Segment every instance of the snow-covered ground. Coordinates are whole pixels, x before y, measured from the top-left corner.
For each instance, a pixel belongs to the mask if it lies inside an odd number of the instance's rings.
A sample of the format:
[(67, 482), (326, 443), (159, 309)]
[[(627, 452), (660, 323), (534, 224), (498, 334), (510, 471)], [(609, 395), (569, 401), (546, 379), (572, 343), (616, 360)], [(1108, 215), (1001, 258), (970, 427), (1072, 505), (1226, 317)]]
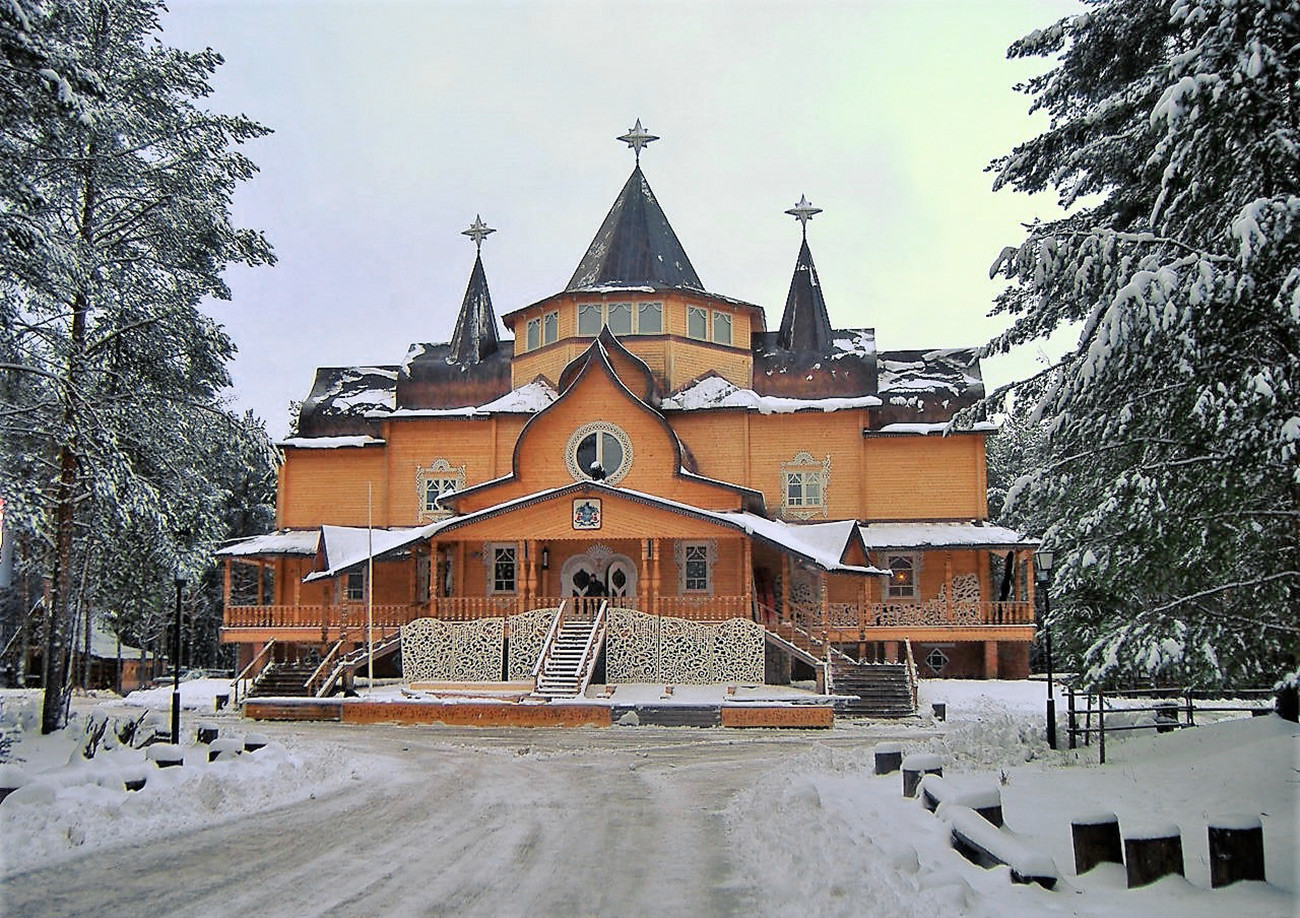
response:
[[(1095, 765), (1095, 749), (1051, 752), (1042, 739), (1043, 683), (934, 681), (923, 684), (922, 708), (944, 701), (948, 722), (850, 724), (819, 732), (674, 728), (495, 729), (256, 723), (211, 710), (219, 686), (182, 683), (185, 732), (207, 720), (227, 736), (264, 732), (273, 742), (254, 753), (209, 764), (203, 747), (189, 747), (182, 769), (144, 766), (144, 750), (101, 748), (91, 762), (80, 758), (81, 725), (93, 714), (125, 720), (170, 705), (171, 687), (117, 701), (78, 700), (76, 728), (47, 738), (36, 735), (33, 695), (0, 692), (0, 720), (11, 739), (8, 764), (24, 769), (31, 783), (0, 806), (0, 899), (7, 915), (83, 915), (146, 905), (152, 914), (221, 915), (249, 912), (414, 914), (835, 915), (1278, 915), (1296, 915), (1297, 757), (1297, 729), (1276, 717), (1231, 719), (1164, 736), (1135, 731), (1108, 743), (1108, 766)], [(1062, 879), (1055, 891), (1011, 885), (1007, 869), (978, 869), (950, 850), (946, 824), (900, 793), (900, 776), (874, 777), (872, 746), (880, 740), (901, 741), (907, 751), (939, 752), (952, 783), (1000, 787), (1008, 829), (1055, 862)], [(1104, 866), (1074, 877), (1069, 817), (1102, 809), (1116, 812), (1124, 830), (1157, 820), (1181, 827), (1187, 874), (1129, 892), (1121, 868)], [(1209, 890), (1206, 818), (1226, 813), (1257, 814), (1264, 826), (1269, 881)], [(121, 790), (121, 776), (146, 767), (149, 781), (139, 793)], [(658, 698), (652, 687), (629, 694)]]

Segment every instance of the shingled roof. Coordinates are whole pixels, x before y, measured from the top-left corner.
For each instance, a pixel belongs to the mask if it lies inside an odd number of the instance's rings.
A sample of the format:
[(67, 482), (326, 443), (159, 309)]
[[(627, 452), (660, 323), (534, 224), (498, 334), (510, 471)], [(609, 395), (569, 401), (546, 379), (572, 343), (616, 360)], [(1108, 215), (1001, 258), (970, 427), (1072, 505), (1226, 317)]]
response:
[(647, 286), (657, 288), (684, 288), (703, 291), (704, 287), (638, 165), (627, 180), (567, 286), (566, 292), (600, 286)]
[(474, 264), (451, 340), (447, 359), (451, 362), (466, 366), (476, 364), (490, 357), (499, 347), (496, 316), (493, 307), (480, 254)]
[(777, 340), (780, 348), (790, 351), (823, 354), (829, 351), (833, 336), (827, 309), (806, 237), (801, 245), (791, 282)]

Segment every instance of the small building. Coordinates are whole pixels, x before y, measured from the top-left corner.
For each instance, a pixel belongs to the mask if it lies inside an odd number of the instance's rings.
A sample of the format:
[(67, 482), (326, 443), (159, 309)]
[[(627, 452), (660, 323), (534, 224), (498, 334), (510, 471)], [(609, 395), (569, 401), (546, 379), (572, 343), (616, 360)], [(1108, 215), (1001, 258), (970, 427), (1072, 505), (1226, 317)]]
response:
[(603, 676), (606, 682), (783, 681), (812, 674), (829, 658), (896, 662), (910, 652), (923, 676), (1026, 677), (1034, 625), (1030, 541), (986, 518), (985, 424), (954, 425), (954, 414), (985, 396), (975, 348), (879, 350), (872, 327), (833, 328), (808, 241), (808, 222), (819, 210), (804, 200), (790, 210), (803, 229), (786, 301), (772, 329), (764, 307), (707, 290), (651, 189), (638, 157), (650, 139), (639, 124), (624, 137), (638, 160), (563, 291), (495, 312), (480, 249), (491, 229), (478, 220), (466, 231), (478, 248), (451, 341), (413, 344), (398, 364), (319, 368), (278, 474), (278, 532), (227, 546), (224, 641), (239, 645), (241, 667), (260, 654), (286, 661), (336, 656), (365, 642), (368, 613), (378, 639), (408, 627), (402, 656), (407, 678), (488, 681), (525, 679), (554, 637), (558, 609), (588, 619), (605, 606)]

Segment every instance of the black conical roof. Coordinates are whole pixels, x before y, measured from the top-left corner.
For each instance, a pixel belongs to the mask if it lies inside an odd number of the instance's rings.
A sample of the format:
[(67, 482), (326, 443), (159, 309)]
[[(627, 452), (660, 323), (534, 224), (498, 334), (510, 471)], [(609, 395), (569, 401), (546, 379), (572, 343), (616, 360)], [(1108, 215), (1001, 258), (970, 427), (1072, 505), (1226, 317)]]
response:
[(686, 288), (703, 291), (704, 287), (638, 165), (622, 189), (566, 288), (570, 291), (600, 285), (623, 286), (650, 286), (658, 288)]
[(828, 353), (832, 343), (832, 332), (827, 309), (806, 237), (802, 243), (795, 267), (777, 340), (780, 348), (793, 351)]
[(478, 364), (497, 351), (499, 343), (496, 319), (480, 254), (476, 258), (450, 344), (447, 361), (464, 365)]

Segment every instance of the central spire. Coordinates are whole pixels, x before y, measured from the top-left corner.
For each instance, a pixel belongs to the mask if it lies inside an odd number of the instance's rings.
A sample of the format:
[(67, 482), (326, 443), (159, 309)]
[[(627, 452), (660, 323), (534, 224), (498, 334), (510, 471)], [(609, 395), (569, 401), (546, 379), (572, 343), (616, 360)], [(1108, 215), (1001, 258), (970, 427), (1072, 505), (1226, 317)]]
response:
[(833, 337), (827, 309), (807, 240), (807, 223), (816, 214), (822, 212), (801, 195), (800, 201), (785, 213), (794, 216), (800, 222), (803, 236), (777, 339), (779, 347), (792, 351), (828, 353)]
[(658, 138), (645, 130), (638, 119), (635, 126), (619, 139), (636, 152), (637, 164), (611, 208), (566, 288), (570, 291), (597, 286), (705, 289), (639, 167), (639, 154), (644, 147)]
[(448, 354), (448, 361), (465, 366), (480, 363), (497, 351), (499, 344), (496, 316), (492, 304), (481, 256), (481, 246), (485, 237), (496, 230), (488, 227), (477, 214), (474, 223), (462, 234), (470, 237), (476, 244), (476, 258), (453, 333)]

